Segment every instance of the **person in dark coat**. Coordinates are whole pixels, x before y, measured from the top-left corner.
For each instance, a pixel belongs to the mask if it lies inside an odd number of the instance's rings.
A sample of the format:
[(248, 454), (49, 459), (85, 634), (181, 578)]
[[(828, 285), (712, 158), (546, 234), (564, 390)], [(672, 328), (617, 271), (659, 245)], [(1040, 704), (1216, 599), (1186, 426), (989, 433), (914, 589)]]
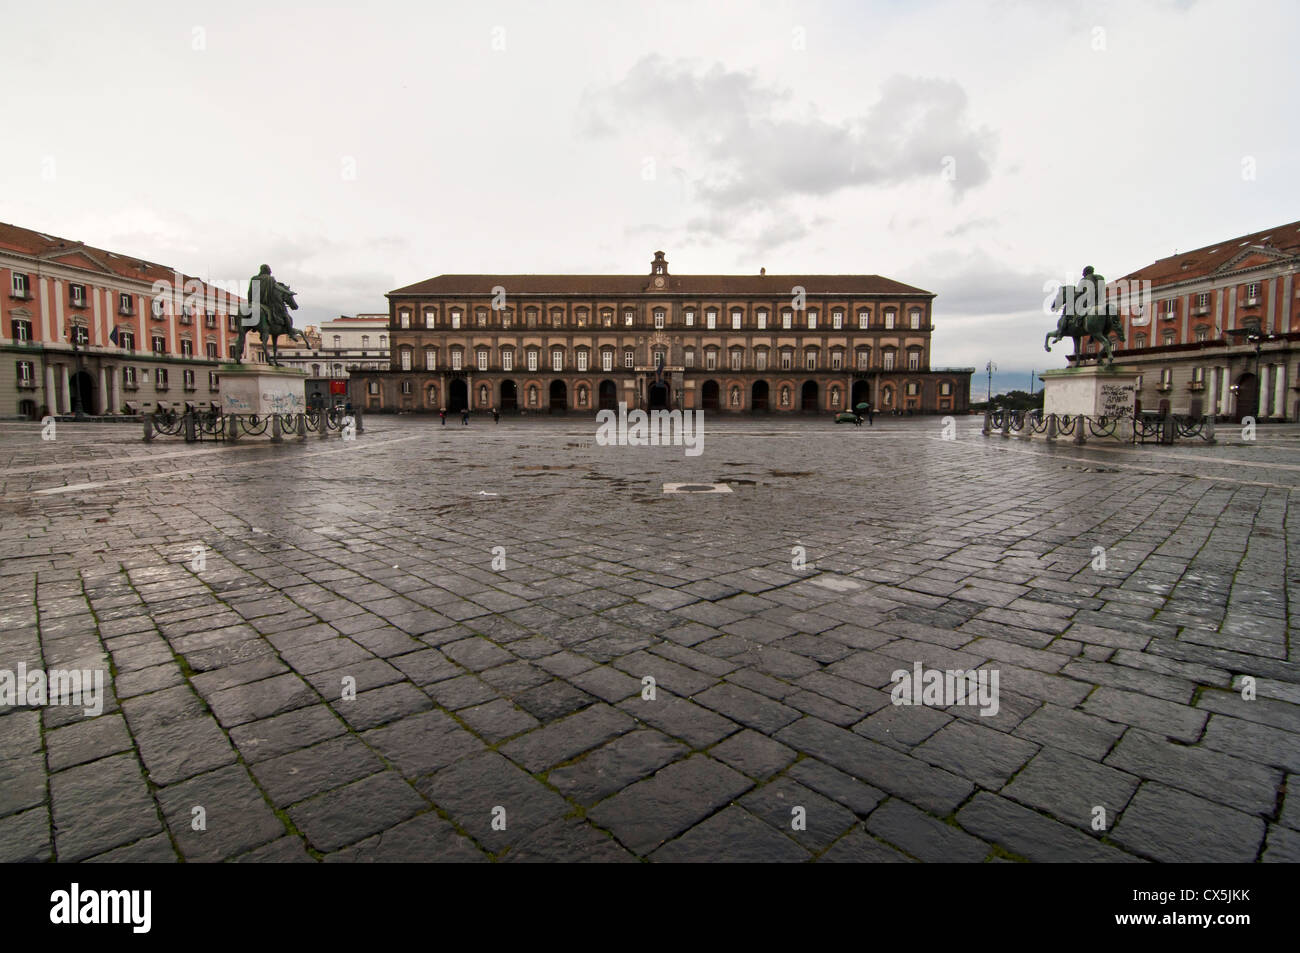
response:
[(492, 414), (494, 419), (494, 423), (499, 423), (500, 414), (497, 408), (494, 407), (492, 410)]
[(440, 408), (440, 417), (442, 426), (445, 426), (446, 420), (446, 408)]
[(462, 426), (468, 426), (469, 420), (469, 412), (468, 407), (462, 409)]

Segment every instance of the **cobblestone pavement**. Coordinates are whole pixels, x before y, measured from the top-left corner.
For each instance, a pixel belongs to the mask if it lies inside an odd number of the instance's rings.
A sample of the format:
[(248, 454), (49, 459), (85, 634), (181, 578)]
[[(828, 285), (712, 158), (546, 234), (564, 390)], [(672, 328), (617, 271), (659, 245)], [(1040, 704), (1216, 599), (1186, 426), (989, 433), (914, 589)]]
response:
[[(835, 427), (825, 420), (710, 421), (703, 450), (597, 446), (590, 419), (482, 421), (371, 417), (356, 441), (143, 445), (136, 426), (60, 424), (54, 442), (41, 441), (39, 425), (0, 423), (0, 670), (107, 669), (103, 714), (69, 706), (11, 707), (0, 715), (0, 860), (375, 860), (1300, 861), (1300, 669), (1288, 625), (1300, 533), (1290, 495), (1300, 480), (1300, 429), (1265, 426), (1252, 444), (1221, 426), (1221, 445), (1106, 449), (979, 436), (979, 418), (961, 418), (956, 441), (941, 440), (940, 420), (877, 419), (874, 428)], [(891, 705), (895, 671), (974, 670), (999, 675), (996, 715), (970, 704)], [(664, 482), (728, 482), (732, 493), (665, 495)]]

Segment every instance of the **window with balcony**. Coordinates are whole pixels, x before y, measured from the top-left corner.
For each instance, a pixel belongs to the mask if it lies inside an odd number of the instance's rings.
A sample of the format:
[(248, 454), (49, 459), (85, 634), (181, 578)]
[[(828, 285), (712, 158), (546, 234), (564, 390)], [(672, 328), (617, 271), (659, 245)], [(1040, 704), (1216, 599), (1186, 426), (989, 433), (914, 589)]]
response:
[[(131, 315), (133, 312), (133, 301), (132, 296), (128, 293), (119, 293), (119, 313), (122, 315)], [(233, 315), (232, 317), (232, 325), (233, 323)]]
[(153, 353), (158, 354), (166, 353), (166, 349), (165, 338), (160, 335), (154, 335), (151, 340)]
[[(459, 371), (463, 369), (463, 352), (459, 349), (453, 349), (450, 354), (451, 360), (451, 369), (454, 371)], [(403, 371), (409, 368), (404, 360)]]
[(11, 276), (11, 296), (15, 298), (25, 299), (30, 297), (30, 288), (29, 277), (25, 274), (15, 272)]
[(714, 310), (708, 310), (706, 313), (706, 328), (711, 330), (716, 329), (717, 323), (717, 312)]
[(842, 369), (842, 354), (838, 351), (831, 352), (831, 370), (838, 371)]
[(866, 370), (869, 368), (870, 352), (865, 350), (861, 350), (857, 352), (856, 359), (857, 368), (860, 370)]
[(743, 366), (743, 352), (738, 349), (734, 349), (729, 352), (730, 362), (730, 369), (734, 371), (742, 370)]
[(715, 350), (710, 349), (705, 351), (705, 369), (710, 370), (716, 369), (717, 363), (717, 354)]
[(424, 314), (425, 328), (428, 329), (434, 329), (436, 326), (436, 312), (427, 308)]
[(12, 336), (17, 343), (29, 343), (32, 339), (32, 325), (30, 321), (25, 319), (11, 319)]
[(169, 389), (169, 377), (168, 370), (164, 368), (158, 368), (155, 373), (155, 389), (160, 391)]
[(695, 327), (695, 311), (689, 309), (684, 312), (684, 323), (686, 327)]
[(844, 316), (842, 311), (833, 311), (832, 316), (832, 326), (834, 330), (841, 330), (843, 327), (843, 322)]
[(503, 371), (513, 371), (513, 351), (508, 349), (501, 351), (501, 359)]
[(625, 326), (633, 326), (635, 317), (635, 312), (631, 310), (625, 310), (624, 315), (624, 320)]
[(816, 330), (818, 323), (818, 312), (815, 310), (811, 310), (807, 312), (807, 330)]
[(870, 324), (870, 312), (867, 310), (860, 310), (858, 316), (858, 328), (864, 330), (869, 328)]
[(920, 352), (914, 351), (910, 351), (908, 354), (908, 369), (912, 371), (920, 370), (921, 356)]
[(551, 367), (553, 371), (562, 371), (564, 367), (564, 352), (560, 349), (553, 349), (551, 356)]
[(181, 356), (185, 358), (191, 358), (193, 355), (193, 345), (191, 341), (187, 340), (183, 340), (180, 342), (181, 346)]
[(732, 330), (742, 330), (743, 314), (740, 310), (734, 310), (731, 315), (731, 326)]
[(487, 326), (488, 322), (488, 313), (486, 309), (476, 309), (476, 322), (478, 327), (482, 328)]
[(782, 312), (782, 329), (789, 330), (792, 328), (792, 312), (787, 310)]
[(763, 371), (767, 370), (768, 364), (768, 351), (759, 349), (755, 354), (755, 369), (759, 371)]
[(807, 352), (805, 355), (805, 369), (809, 371), (815, 371), (817, 367), (817, 356), (815, 352)]
[(692, 348), (686, 348), (683, 353), (683, 363), (685, 368), (695, 368), (695, 350)]
[(16, 363), (17, 381), (17, 385), (21, 388), (30, 388), (35, 386), (34, 367), (34, 363), (30, 361), (19, 361)]
[(205, 344), (205, 354), (208, 359), (216, 359), (218, 356), (218, 348), (216, 343), (210, 341)]
[(461, 325), (461, 313), (459, 309), (452, 309), (450, 313), (451, 325), (452, 329), (459, 329)]
[(895, 311), (891, 309), (885, 311), (884, 318), (884, 325), (885, 329), (890, 330), (894, 329), (895, 325)]
[(656, 329), (664, 330), (666, 318), (664, 310), (654, 310), (654, 325)]
[(539, 357), (538, 351), (534, 350), (528, 350), (526, 358), (526, 366), (528, 371), (535, 371), (538, 369)]
[(82, 308), (86, 307), (86, 289), (84, 285), (80, 284), (69, 284), (69, 290), (70, 302), (73, 307)]
[(888, 371), (893, 371), (895, 364), (895, 352), (891, 350), (886, 350), (882, 356), (882, 369)]
[(476, 352), (477, 368), (480, 371), (488, 371), (489, 355), (488, 350), (480, 350)]
[(921, 318), (922, 312), (918, 309), (912, 309), (909, 313), (910, 328), (914, 330), (920, 329), (921, 325)]
[(192, 391), (196, 390), (195, 379), (195, 372), (191, 369), (183, 369), (183, 388), (187, 391)]
[(404, 348), (399, 352), (400, 370), (407, 371), (411, 370), (412, 362), (411, 352), (410, 349)]
[(756, 313), (756, 325), (758, 329), (763, 330), (767, 329), (768, 313), (765, 309), (759, 309)]
[(607, 372), (613, 370), (613, 365), (614, 355), (612, 351), (605, 350), (601, 354), (601, 360), (602, 370)]
[(793, 359), (792, 353), (788, 351), (782, 351), (780, 355), (780, 363), (781, 369), (786, 370), (792, 369)]
[(627, 369), (632, 369), (635, 365), (635, 353), (633, 349), (626, 349), (624, 353), (624, 367)]
[(586, 350), (581, 350), (576, 353), (577, 370), (581, 372), (586, 372), (588, 369), (589, 354)]

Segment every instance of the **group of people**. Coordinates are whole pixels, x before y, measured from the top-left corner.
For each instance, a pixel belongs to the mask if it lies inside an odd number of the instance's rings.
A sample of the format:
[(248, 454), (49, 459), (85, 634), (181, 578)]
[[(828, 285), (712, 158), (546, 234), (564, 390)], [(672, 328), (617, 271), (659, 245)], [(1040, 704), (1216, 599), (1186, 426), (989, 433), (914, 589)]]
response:
[[(468, 407), (464, 407), (461, 412), (462, 426), (468, 426), (469, 420), (469, 411)], [(493, 406), (491, 413), (493, 417), (494, 423), (499, 423), (500, 415), (499, 410)], [(444, 406), (440, 411), (441, 424), (445, 427), (447, 414), (447, 410)]]

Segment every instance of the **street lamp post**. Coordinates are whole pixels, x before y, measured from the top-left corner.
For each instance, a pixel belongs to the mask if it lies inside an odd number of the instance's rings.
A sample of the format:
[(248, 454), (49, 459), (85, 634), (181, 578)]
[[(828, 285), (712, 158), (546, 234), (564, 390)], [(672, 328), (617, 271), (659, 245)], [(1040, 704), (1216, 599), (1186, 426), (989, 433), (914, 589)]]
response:
[(997, 366), (994, 362), (990, 361), (986, 364), (987, 380), (986, 402), (991, 406), (991, 375), (993, 371), (997, 370)]
[(80, 388), (81, 354), (79, 347), (79, 326), (74, 324), (71, 328), (71, 338), (74, 354), (74, 371), (70, 387), (74, 414), (78, 418), (83, 416), (83, 410), (81, 401)]

